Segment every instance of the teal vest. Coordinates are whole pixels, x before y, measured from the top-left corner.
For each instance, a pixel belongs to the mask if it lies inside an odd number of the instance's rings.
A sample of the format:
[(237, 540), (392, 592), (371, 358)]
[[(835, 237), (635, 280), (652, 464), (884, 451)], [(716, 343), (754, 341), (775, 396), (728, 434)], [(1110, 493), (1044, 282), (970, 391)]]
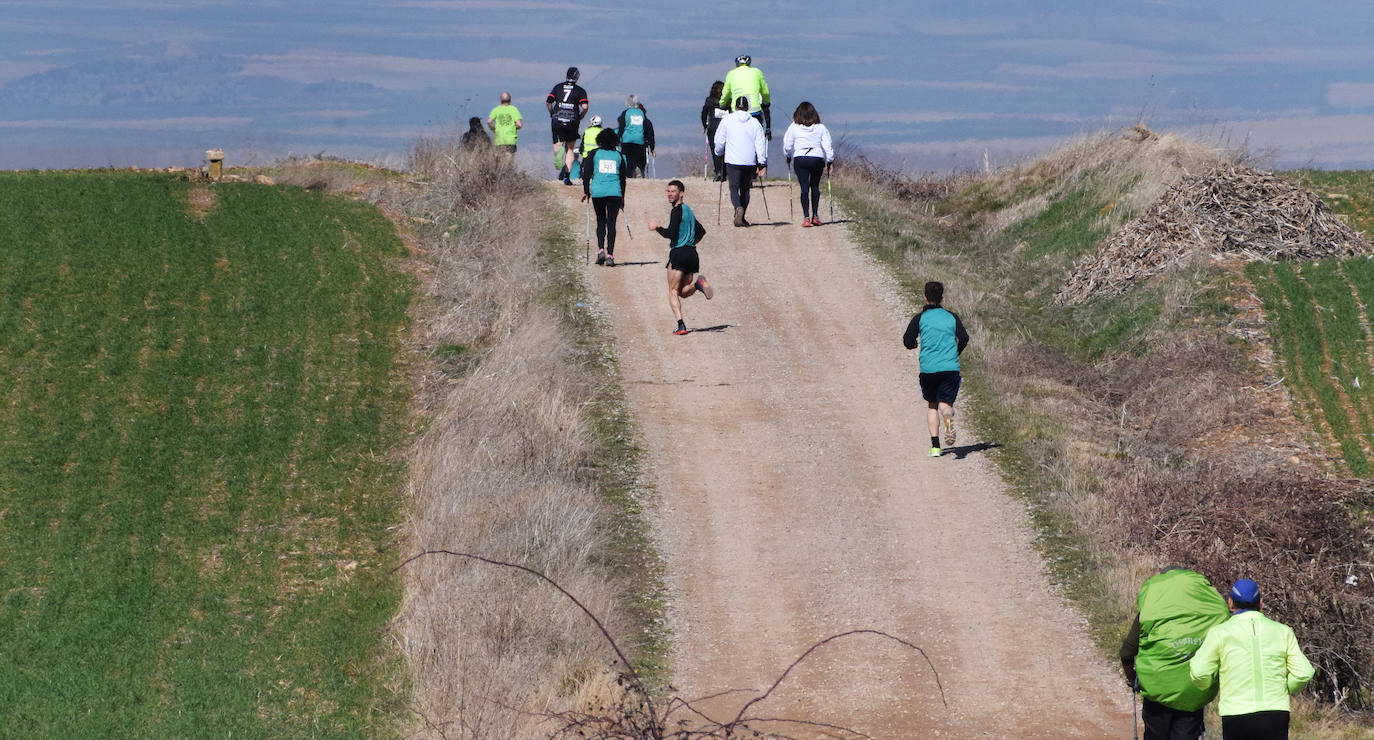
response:
[(696, 224), (697, 221), (691, 208), (683, 202), (680, 206), (682, 210), (681, 214), (682, 218), (680, 228), (671, 247), (675, 248), (687, 246), (695, 246)]
[(622, 154), (615, 150), (597, 149), (591, 156), (592, 175), (589, 185), (590, 197), (624, 196), (621, 188), (620, 175), (625, 165)]
[(933, 307), (924, 309), (919, 318), (920, 340), (919, 366), (922, 373), (957, 371), (961, 369), (958, 358), (958, 349), (956, 335), (956, 323), (954, 315), (942, 308)]
[(1201, 574), (1177, 568), (1152, 577), (1143, 584), (1137, 599), (1140, 616), (1139, 652), (1135, 664), (1142, 696), (1176, 710), (1194, 711), (1206, 705), (1216, 694), (1215, 684), (1208, 690), (1199, 689), (1192, 683), (1189, 672), (1189, 661), (1199, 648), (1209, 628), (1226, 620), (1229, 614), (1226, 602)]
[(620, 139), (622, 143), (645, 144), (644, 129), (645, 112), (640, 108), (627, 108), (623, 113), (625, 122), (623, 134)]

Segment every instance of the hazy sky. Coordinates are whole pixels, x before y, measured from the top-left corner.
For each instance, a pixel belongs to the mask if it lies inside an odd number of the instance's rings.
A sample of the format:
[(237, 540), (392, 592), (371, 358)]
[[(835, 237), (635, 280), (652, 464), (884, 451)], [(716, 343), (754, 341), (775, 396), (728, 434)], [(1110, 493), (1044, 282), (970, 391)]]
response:
[(1069, 136), (1143, 121), (1156, 130), (1189, 131), (1213, 141), (1273, 150), (1278, 166), (1372, 167), (1374, 158), (1374, 5), (1368, 2), (1043, 0), (1035, 2), (863, 2), (754, 0), (733, 4), (516, 0), (352, 0), (256, 2), (208, 0), (0, 0), (0, 168), (199, 164), (205, 148), (224, 146), (231, 164), (319, 152), (401, 165), (417, 137), (448, 135), (474, 114), (484, 119), (502, 89), (510, 90), (526, 119), (519, 160), (543, 173), (551, 157), (544, 96), (569, 64), (581, 67), (594, 112), (613, 119), (631, 92), (643, 98), (660, 140), (659, 175), (673, 173), (701, 161), (699, 110), (712, 81), (722, 77), (736, 54), (750, 53), (772, 87), (778, 139), (797, 102), (811, 99), (832, 131), (863, 152), (904, 169), (941, 171), (980, 163), (986, 150), (995, 165), (1042, 150)]

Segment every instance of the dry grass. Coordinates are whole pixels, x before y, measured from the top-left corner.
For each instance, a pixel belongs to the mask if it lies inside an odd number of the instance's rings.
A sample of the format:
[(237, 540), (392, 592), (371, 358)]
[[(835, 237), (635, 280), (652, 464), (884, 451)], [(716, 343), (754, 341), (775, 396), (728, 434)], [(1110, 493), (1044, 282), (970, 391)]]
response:
[[(414, 448), (409, 483), (413, 507), (408, 525), (415, 550), (452, 549), (526, 566), (549, 576), (578, 597), (618, 635), (626, 629), (619, 589), (607, 573), (607, 510), (595, 487), (595, 440), (585, 427), (584, 412), (598, 380), (577, 346), (566, 315), (542, 297), (562, 276), (544, 253), (559, 224), (548, 221), (555, 208), (547, 195), (499, 157), (470, 156), (431, 142), (420, 143), (414, 163), (424, 188), (393, 182), (375, 196), (400, 214), (417, 235), (428, 299), (419, 311), (416, 335), (421, 350), (440, 358), (462, 356), (463, 362), (430, 364), (416, 410), (426, 428)], [(613, 655), (595, 625), (556, 591), (532, 576), (455, 558), (422, 558), (406, 567), (406, 597), (394, 629), (411, 670), (413, 709), (421, 719), (416, 734), (433, 737), (506, 738), (546, 736), (556, 727), (547, 716), (614, 694)]]
[(1250, 290), (1238, 272), (1200, 261), (1124, 296), (1066, 308), (1049, 304), (1073, 259), (1149, 206), (1182, 177), (1242, 161), (1244, 156), (1146, 130), (1130, 130), (1124, 135), (1085, 136), (1043, 159), (980, 178), (959, 177), (949, 182), (915, 181), (851, 167), (844, 197), (862, 241), (891, 267), (913, 296), (927, 278), (946, 281), (946, 304), (961, 315), (974, 338), (965, 368), (976, 403), (970, 409), (987, 438), (1005, 446), (994, 454), (1028, 503), (1043, 533), (1040, 545), (1056, 578), (1084, 609), (1103, 648), (1113, 651), (1135, 609), (1134, 596), (1144, 578), (1168, 563), (1197, 567), (1220, 587), (1244, 574), (1269, 584), (1271, 616), (1291, 623), (1322, 672), (1313, 689), (1325, 700), (1366, 707), (1374, 673), (1371, 524), (1357, 513), (1371, 505), (1365, 488), (1293, 466), (1290, 456), (1308, 449), (1288, 410), (1264, 390), (1274, 381), (1236, 338), (1247, 316), (1234, 308)]

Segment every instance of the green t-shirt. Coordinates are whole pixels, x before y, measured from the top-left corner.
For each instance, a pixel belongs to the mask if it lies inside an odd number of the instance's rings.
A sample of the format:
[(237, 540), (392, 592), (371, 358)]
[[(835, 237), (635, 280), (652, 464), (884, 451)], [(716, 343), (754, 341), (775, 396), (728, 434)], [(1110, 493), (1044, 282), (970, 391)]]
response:
[(494, 107), (488, 117), (494, 124), (494, 131), (493, 144), (497, 146), (509, 146), (516, 145), (518, 136), (516, 122), (524, 120), (519, 111), (513, 104), (509, 105), (502, 104)]

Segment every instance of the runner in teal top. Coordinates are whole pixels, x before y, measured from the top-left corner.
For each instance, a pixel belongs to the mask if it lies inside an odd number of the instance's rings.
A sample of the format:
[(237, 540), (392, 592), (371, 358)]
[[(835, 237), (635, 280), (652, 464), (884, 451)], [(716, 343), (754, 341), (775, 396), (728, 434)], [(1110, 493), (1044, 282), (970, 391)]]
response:
[(669, 224), (665, 227), (654, 220), (649, 220), (648, 227), (670, 241), (669, 257), (666, 265), (670, 307), (677, 321), (674, 335), (685, 335), (689, 333), (683, 318), (681, 300), (699, 292), (709, 300), (713, 297), (713, 289), (703, 276), (699, 274), (699, 260), (696, 245), (705, 233), (705, 229), (695, 217), (691, 208), (684, 203), (685, 185), (679, 180), (669, 181), (666, 191), (668, 203), (671, 207)]
[(969, 341), (969, 336), (958, 317), (941, 306), (943, 295), (943, 283), (931, 280), (923, 286), (927, 304), (910, 322), (903, 338), (904, 345), (908, 350), (920, 347), (919, 361), (920, 365), (919, 380), (923, 398), (928, 404), (927, 418), (931, 437), (930, 457), (940, 457), (943, 451), (939, 438), (941, 418), (945, 427), (944, 447), (952, 447), (956, 439), (954, 427), (954, 404), (961, 381), (958, 357)]
[(628, 167), (623, 156), (617, 149), (618, 140), (614, 131), (602, 130), (597, 136), (597, 149), (583, 159), (581, 174), (584, 193), (582, 200), (590, 198), (597, 218), (598, 264), (613, 267), (617, 217), (623, 206)]

